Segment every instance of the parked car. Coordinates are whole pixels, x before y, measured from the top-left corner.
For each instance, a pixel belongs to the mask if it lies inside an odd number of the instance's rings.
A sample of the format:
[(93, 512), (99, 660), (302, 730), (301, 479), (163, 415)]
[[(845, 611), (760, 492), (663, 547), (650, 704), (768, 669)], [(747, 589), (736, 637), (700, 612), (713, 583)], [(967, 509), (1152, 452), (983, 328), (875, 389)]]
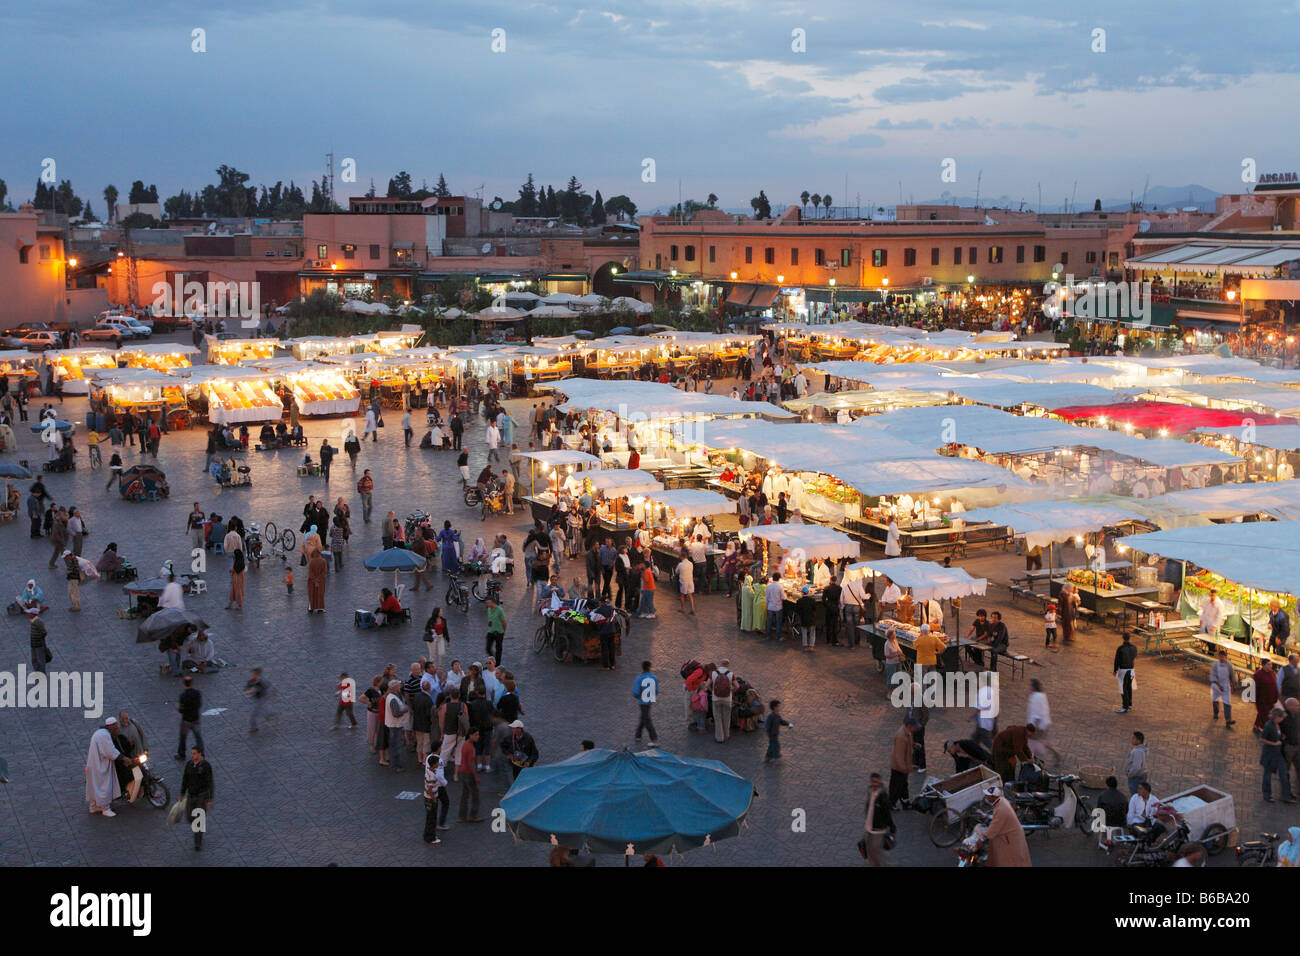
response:
[(136, 333), (136, 337), (141, 338), (146, 338), (152, 336), (152, 327), (133, 317), (125, 317), (125, 321), (130, 328)]
[(95, 341), (104, 341), (111, 342), (115, 347), (120, 345), (123, 339), (123, 331), (119, 326), (109, 322), (99, 322), (94, 327), (81, 333), (81, 340), (86, 342)]
[(20, 337), (8, 339), (13, 348), (30, 350), (34, 352), (61, 348), (63, 343), (59, 333), (52, 331), (30, 331)]
[(121, 315), (109, 315), (101, 319), (97, 326), (111, 326), (119, 330), (122, 339), (127, 340), (146, 337), (149, 333), (145, 327), (133, 322), (129, 316)]
[(152, 330), (163, 333), (192, 328), (193, 319), (188, 315), (158, 315), (147, 319), (143, 317), (139, 320), (152, 325)]

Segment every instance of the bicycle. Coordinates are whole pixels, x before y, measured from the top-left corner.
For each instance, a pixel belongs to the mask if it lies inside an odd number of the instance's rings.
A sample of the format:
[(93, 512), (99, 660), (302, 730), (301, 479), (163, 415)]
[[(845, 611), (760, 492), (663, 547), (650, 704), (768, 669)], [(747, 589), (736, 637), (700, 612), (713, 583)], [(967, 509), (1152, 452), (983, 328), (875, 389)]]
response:
[(469, 603), (470, 586), (464, 584), (458, 576), (451, 574), (444, 601), (448, 605), (454, 605), (460, 608), (463, 613), (468, 614), (470, 602)]
[(533, 639), (533, 648), (535, 653), (540, 654), (545, 647), (554, 644), (554, 619), (547, 614), (544, 621), (535, 632)]
[(280, 531), (273, 521), (269, 521), (265, 523), (265, 532), (264, 539), (267, 543), (272, 555), (280, 557), (282, 561), (286, 560), (286, 556), (294, 551), (296, 547), (296, 533), (287, 528)]

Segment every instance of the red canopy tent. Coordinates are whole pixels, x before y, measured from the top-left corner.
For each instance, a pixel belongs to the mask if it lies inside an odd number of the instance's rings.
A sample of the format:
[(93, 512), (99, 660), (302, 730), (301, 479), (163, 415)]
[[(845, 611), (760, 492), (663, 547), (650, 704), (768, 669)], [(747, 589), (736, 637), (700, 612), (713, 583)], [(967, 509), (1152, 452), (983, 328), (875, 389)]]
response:
[[(1264, 418), (1263, 413), (1204, 408), (1173, 403), (1147, 401), (1099, 406), (1069, 406), (1053, 410), (1053, 413), (1070, 421), (1086, 419), (1091, 420), (1101, 419), (1143, 430), (1164, 430), (1172, 434), (1180, 434), (1202, 427), (1237, 427), (1245, 421)], [(1295, 419), (1269, 417), (1269, 424), (1295, 424)]]

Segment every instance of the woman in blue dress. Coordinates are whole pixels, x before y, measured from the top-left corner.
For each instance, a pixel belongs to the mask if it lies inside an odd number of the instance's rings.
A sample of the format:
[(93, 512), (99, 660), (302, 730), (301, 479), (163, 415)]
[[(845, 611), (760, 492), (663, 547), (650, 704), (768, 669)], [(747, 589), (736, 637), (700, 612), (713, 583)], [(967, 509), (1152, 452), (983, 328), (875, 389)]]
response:
[(437, 538), (440, 548), (441, 563), (443, 572), (449, 574), (457, 572), (460, 566), (460, 561), (458, 555), (459, 537), (458, 532), (452, 529), (450, 521), (447, 520)]

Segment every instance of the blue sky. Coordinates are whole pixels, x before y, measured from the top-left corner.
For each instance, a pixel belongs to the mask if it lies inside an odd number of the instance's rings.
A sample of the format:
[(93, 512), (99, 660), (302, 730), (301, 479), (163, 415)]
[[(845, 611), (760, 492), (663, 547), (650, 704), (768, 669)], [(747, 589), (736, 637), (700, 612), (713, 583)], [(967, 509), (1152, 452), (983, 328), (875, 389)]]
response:
[[(9, 96), (0, 143), (0, 171), (13, 201), (29, 198), (44, 157), (103, 213), (102, 188), (111, 181), (125, 194), (133, 178), (156, 183), (163, 196), (212, 181), (218, 163), (236, 165), (259, 183), (320, 178), (326, 152), (357, 161), (358, 184), (337, 183), (338, 194), (359, 193), (403, 168), (431, 183), (443, 172), (454, 192), (513, 198), (526, 173), (558, 186), (576, 173), (591, 190), (628, 194), (644, 209), (677, 201), (714, 192), (726, 207), (742, 207), (762, 187), (778, 207), (807, 189), (865, 205), (954, 194), (997, 196), (1054, 203), (1078, 187), (1079, 203), (1140, 192), (1144, 182), (1239, 191), (1242, 158), (1254, 157), (1261, 172), (1294, 169), (1294, 103), (1300, 102), (1299, 1), (1249, 4), (1094, 2), (1060, 20), (1039, 5), (991, 2), (882, 4), (827, 0), (814, 3), (652, 0), (595, 4), (484, 0), (149, 2), (7, 3), (0, 12), (0, 59)], [(944, 158), (956, 159), (957, 182), (939, 181)], [(194, 28), (206, 30), (206, 53), (190, 51)], [(645, 158), (655, 160), (656, 183), (641, 181)], [(505, 52), (491, 51), (495, 29), (505, 30)], [(1105, 30), (1105, 53), (1092, 52), (1096, 29)], [(804, 30), (805, 52), (792, 50), (795, 30)]]

